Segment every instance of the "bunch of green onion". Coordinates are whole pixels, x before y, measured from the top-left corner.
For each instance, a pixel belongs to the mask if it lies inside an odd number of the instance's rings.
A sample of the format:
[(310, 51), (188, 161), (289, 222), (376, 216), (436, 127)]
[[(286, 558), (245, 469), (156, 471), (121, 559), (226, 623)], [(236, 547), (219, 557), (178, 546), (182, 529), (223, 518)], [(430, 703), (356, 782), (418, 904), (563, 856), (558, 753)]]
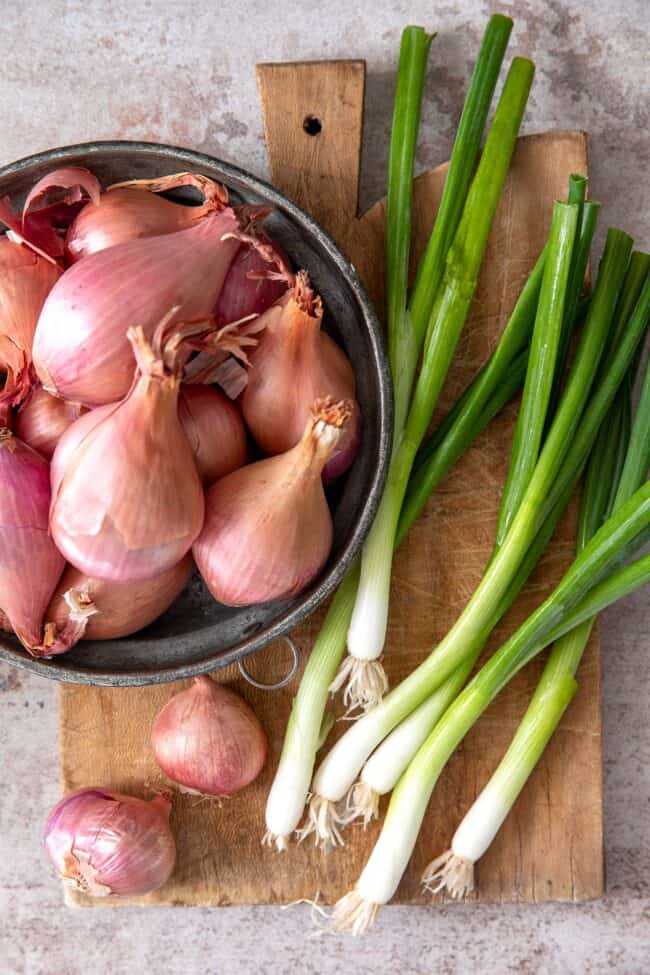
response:
[[(393, 464), (398, 464), (385, 525), (391, 525), (390, 557), (431, 493), (466, 448), (527, 378), (494, 552), (479, 587), (447, 637), (410, 676), (372, 708), (370, 699), (384, 695), (385, 683), (379, 669), (362, 671), (346, 665), (358, 688), (347, 700), (368, 708), (328, 754), (314, 778), (307, 825), (298, 835), (314, 834), (318, 845), (342, 843), (341, 828), (352, 815), (375, 815), (379, 796), (399, 783), (390, 806), (406, 795), (398, 814), (388, 817), (379, 843), (355, 891), (343, 899), (335, 914), (335, 925), (359, 931), (368, 926), (378, 906), (390, 898), (407, 863), (438, 771), (427, 788), (426, 774), (413, 781), (412, 768), (431, 767), (421, 757), (448, 716), (492, 628), (516, 596), (550, 538), (593, 447), (599, 429), (627, 375), (648, 323), (642, 255), (631, 255), (632, 241), (620, 231), (610, 231), (594, 294), (569, 377), (563, 375), (573, 327), (586, 310), (579, 296), (599, 207), (584, 202), (585, 179), (572, 177), (568, 203), (555, 206), (549, 241), (524, 288), (499, 345), (452, 410), (416, 456), (416, 432), (423, 438), (465, 318), (498, 194), (486, 196), (494, 206), (488, 214), (472, 191), (494, 176), (495, 159), (489, 169), (479, 166), (461, 219), (450, 233), (445, 274), (422, 276), (434, 240), (442, 240), (438, 219), (407, 310), (405, 282), (389, 259), (389, 308), (403, 340), (391, 343), (398, 420)], [(317, 752), (331, 724), (325, 717), (327, 690), (341, 659), (359, 585), (358, 565), (340, 585), (308, 662), (292, 709), (279, 768), (267, 803), (267, 841), (282, 850), (301, 819)], [(561, 633), (646, 580), (643, 559), (629, 570), (615, 570), (623, 553), (637, 545), (647, 523), (647, 499), (640, 495), (617, 515), (622, 522), (608, 521), (570, 570), (537, 624), (512, 638), (517, 668)], [(490, 63), (492, 94), (510, 25), (497, 16), (488, 29), (462, 119), (476, 117), (476, 80)], [(413, 72), (410, 57), (425, 57), (429, 42), (412, 27), (405, 33), (399, 77), (410, 82), (418, 110), (407, 113), (416, 132), (423, 70)], [(508, 81), (482, 158), (500, 147), (509, 161), (524, 105), (518, 101), (518, 121), (507, 129), (512, 144), (504, 146), (503, 124), (495, 129), (508, 92)], [(429, 328), (413, 328), (427, 318), (412, 314), (431, 280)], [(404, 390), (412, 380), (426, 330), (422, 371), (409, 405)], [(406, 153), (400, 176), (412, 182), (412, 154)], [(408, 211), (406, 246), (402, 240), (402, 268), (407, 267), (411, 217)], [(462, 121), (445, 188), (454, 184), (454, 161), (463, 128)], [(500, 689), (507, 662), (490, 685), (492, 696)], [(478, 718), (480, 694), (466, 712)], [(363, 782), (348, 794), (365, 762)], [(400, 145), (414, 145), (414, 139), (403, 132)], [(493, 45), (501, 31), (499, 56)], [(469, 258), (464, 272), (459, 255)]]
[[(440, 884), (460, 893), (471, 885), (470, 866), (487, 848), (535, 765), (576, 689), (574, 676), (597, 612), (650, 581), (650, 555), (625, 565), (627, 558), (650, 538), (650, 482), (646, 480), (650, 461), (650, 370), (646, 373), (642, 395), (624, 462), (621, 447), (627, 441), (625, 414), (626, 376), (650, 320), (650, 274), (646, 274), (631, 316), (613, 316), (613, 332), (595, 391), (584, 411), (546, 504), (547, 508), (572, 489), (576, 475), (575, 460), (596, 441), (582, 506), (577, 558), (554, 591), (482, 668), (439, 719), (394, 788), (381, 834), (354, 890), (339, 900), (332, 919), (335, 928), (362, 934), (373, 921), (378, 909), (392, 897), (411, 856), (433, 787), (450, 756), (486, 708), (514, 675), (545, 647), (558, 640), (513, 745), (477, 805), (455, 837), (452, 852), (433, 862), (425, 874), (425, 884)], [(548, 461), (547, 447), (553, 444), (585, 345), (582, 341), (576, 361), (538, 462), (512, 521), (514, 527), (528, 509), (538, 472)], [(620, 288), (619, 308), (629, 306), (629, 293)], [(597, 284), (592, 309), (604, 298)], [(501, 551), (507, 548), (513, 527), (506, 534)], [(605, 418), (609, 419), (600, 438), (597, 433)], [(610, 508), (613, 513), (595, 530)], [(607, 271), (605, 258), (600, 275)]]
[[(595, 623), (595, 617), (586, 620), (560, 638), (553, 647), (529, 706), (503, 759), (455, 832), (450, 849), (427, 867), (423, 876), (424, 886), (434, 891), (448, 890), (452, 897), (461, 897), (474, 888), (474, 864), (488, 849), (544, 751), (563, 714), (578, 688), (575, 676)], [(646, 373), (632, 434), (630, 438), (630, 389), (621, 389), (600, 432), (587, 469), (581, 500), (577, 545), (578, 553), (582, 550), (606, 517), (618, 508), (645, 479), (650, 463), (650, 368)]]

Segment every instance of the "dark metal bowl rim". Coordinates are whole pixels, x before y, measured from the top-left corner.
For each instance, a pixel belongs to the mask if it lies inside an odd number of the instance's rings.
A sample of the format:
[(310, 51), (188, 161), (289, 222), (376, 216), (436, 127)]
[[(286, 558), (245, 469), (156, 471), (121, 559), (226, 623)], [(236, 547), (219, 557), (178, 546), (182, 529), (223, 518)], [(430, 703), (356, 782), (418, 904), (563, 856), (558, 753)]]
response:
[(379, 380), (379, 401), (377, 405), (380, 433), (376, 470), (358, 521), (345, 546), (336, 561), (309, 596), (275, 622), (229, 649), (206, 657), (194, 663), (156, 670), (116, 671), (95, 671), (81, 667), (63, 667), (20, 654), (0, 643), (0, 659), (48, 678), (67, 683), (110, 686), (140, 686), (190, 678), (226, 666), (260, 650), (288, 633), (307, 618), (333, 592), (356, 557), (370, 528), (379, 504), (388, 469), (392, 436), (393, 414), (391, 376), (384, 350), (380, 323), (353, 264), (347, 259), (329, 234), (304, 210), (265, 181), (234, 165), (207, 154), (162, 143), (122, 140), (68, 145), (27, 156), (0, 168), (0, 178), (18, 173), (27, 166), (69, 162), (70, 154), (119, 153), (162, 154), (187, 163), (188, 167), (217, 166), (226, 178), (243, 185), (285, 211), (316, 238), (346, 279), (361, 308), (368, 328), (373, 357)]

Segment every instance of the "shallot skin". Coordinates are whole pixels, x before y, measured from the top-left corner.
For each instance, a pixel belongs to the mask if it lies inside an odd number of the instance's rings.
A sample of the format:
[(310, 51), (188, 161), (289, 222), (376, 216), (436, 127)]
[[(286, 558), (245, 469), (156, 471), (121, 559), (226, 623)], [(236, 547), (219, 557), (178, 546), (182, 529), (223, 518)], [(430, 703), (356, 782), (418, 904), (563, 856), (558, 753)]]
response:
[[(237, 252), (227, 275), (215, 309), (215, 317), (218, 325), (224, 325), (238, 321), (253, 314), (260, 315), (287, 291), (287, 281), (269, 274), (270, 262), (269, 258), (263, 256), (257, 248), (245, 245)], [(280, 246), (263, 233), (259, 233), (260, 240), (269, 250), (276, 253), (281, 264), (288, 263), (288, 258)]]
[(169, 778), (187, 791), (214, 796), (231, 796), (247, 786), (258, 776), (266, 760), (268, 742), (263, 728), (249, 705), (231, 689), (202, 675), (190, 687), (174, 695), (157, 716), (152, 729), (151, 743), (156, 762)]
[(175, 842), (169, 826), (170, 798), (161, 794), (148, 801), (97, 787), (81, 789), (66, 796), (53, 808), (46, 822), (44, 842), (50, 860), (64, 881), (82, 892), (98, 897), (143, 895), (156, 889), (168, 880), (174, 868), (176, 856)]
[(176, 310), (170, 324), (204, 318), (212, 313), (231, 263), (241, 243), (228, 235), (238, 233), (240, 220), (230, 207), (206, 217), (196, 225), (174, 233), (134, 240), (95, 253), (73, 265), (52, 289), (41, 312), (34, 341), (33, 355), (36, 371), (44, 388), (62, 398), (92, 407), (118, 401), (128, 392), (133, 377), (133, 354), (126, 336), (127, 330), (137, 324), (151, 340), (155, 328), (172, 307)]
[(38, 320), (44, 303), (50, 291), (60, 277), (60, 271), (56, 266), (23, 246), (13, 242), (5, 236), (0, 236), (0, 336), (6, 336), (16, 345), (27, 353), (31, 360), (31, 351)]
[(38, 453), (7, 432), (0, 430), (0, 598), (3, 614), (22, 643), (29, 649), (37, 648), (42, 642), (44, 614), (64, 568), (64, 559), (56, 548), (48, 530), (48, 515), (50, 499), (49, 465)]
[(45, 175), (33, 186), (26, 199), (20, 217), (14, 213), (7, 197), (0, 199), (0, 221), (6, 224), (16, 239), (52, 263), (56, 263), (63, 256), (64, 248), (63, 235), (87, 199), (95, 200), (99, 198), (101, 187), (96, 177), (84, 167), (60, 167)]
[(26, 398), (32, 385), (33, 373), (31, 366), (33, 341), (38, 319), (47, 296), (61, 273), (52, 262), (4, 236), (0, 240), (0, 426), (11, 424), (11, 407), (17, 405)]
[[(55, 624), (58, 632), (65, 632), (70, 623), (72, 612), (66, 597), (92, 608), (94, 612), (84, 620), (80, 640), (108, 640), (126, 637), (143, 629), (163, 614), (184, 589), (195, 568), (192, 557), (188, 554), (180, 562), (156, 577), (142, 582), (119, 583), (91, 578), (68, 564), (46, 612), (47, 621)], [(70, 649), (71, 644), (63, 649)]]
[(197, 384), (182, 384), (179, 400), (179, 419), (192, 450), (199, 475), (206, 486), (244, 465), (247, 457), (247, 435), (239, 409), (221, 391), (212, 386)]

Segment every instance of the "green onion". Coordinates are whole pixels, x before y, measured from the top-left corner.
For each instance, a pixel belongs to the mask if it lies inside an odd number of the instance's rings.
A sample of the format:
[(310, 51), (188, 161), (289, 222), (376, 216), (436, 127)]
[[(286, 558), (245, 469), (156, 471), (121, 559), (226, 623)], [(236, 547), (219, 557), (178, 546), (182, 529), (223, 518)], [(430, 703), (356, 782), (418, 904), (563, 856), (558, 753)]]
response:
[(612, 345), (616, 345), (620, 340), (640, 297), (650, 271), (650, 254), (636, 251), (632, 253), (619, 304), (617, 308), (615, 325), (612, 335)]
[(647, 309), (640, 300), (624, 337), (612, 358), (608, 371), (585, 409), (605, 341), (612, 322), (631, 251), (632, 240), (620, 231), (610, 230), (589, 312), (566, 388), (537, 465), (506, 539), (487, 569), (477, 589), (450, 632), (420, 665), (375, 707), (369, 710), (349, 728), (324, 759), (315, 775), (312, 789), (315, 807), (339, 802), (352, 785), (365, 761), (383, 738), (452, 674), (483, 635), (541, 526), (560, 499), (571, 493), (597, 435), (599, 426), (608, 410), (647, 326)]
[(401, 431), (408, 407), (418, 359), (435, 296), (443, 276), (446, 254), (457, 228), (477, 160), (482, 135), (512, 28), (512, 19), (496, 14), (489, 20), (473, 73), (458, 127), (435, 223), (424, 255), (420, 263), (408, 314), (405, 315), (410, 244), (413, 166), (421, 103), (424, 65), (431, 39), (418, 27), (407, 28), (403, 33), (391, 138), (387, 202), (387, 281), (389, 336), (389, 356), (393, 378), (395, 407), (395, 431)]
[(616, 334), (621, 337), (610, 348), (600, 371), (600, 381), (576, 432), (570, 450), (572, 463), (563, 465), (540, 507), (540, 512), (544, 515), (553, 508), (571, 480), (575, 483), (580, 470), (591, 450), (600, 425), (641, 346), (641, 340), (647, 328), (650, 317), (650, 274), (648, 274), (633, 311), (623, 328), (618, 329), (618, 322), (615, 323)]
[(382, 502), (363, 549), (359, 586), (348, 637), (348, 656), (332, 688), (346, 685), (344, 700), (351, 707), (369, 707), (380, 697), (387, 684), (379, 659), (385, 642), (393, 551), (400, 510), (417, 450), (426, 433), (470, 306), (489, 231), (507, 172), (532, 81), (534, 68), (531, 62), (516, 57), (512, 63), (462, 216), (446, 259), (445, 271), (428, 326), (420, 372), (403, 434), (397, 437)]
[[(364, 765), (360, 779), (348, 794), (348, 813), (350, 817), (361, 816), (366, 822), (377, 814), (379, 797), (393, 789), (402, 773), (446, 708), (458, 694), (478, 657), (485, 641), (481, 641), (476, 651), (426, 700), (385, 738)], [(612, 488), (617, 486), (629, 439), (628, 418), (629, 399), (625, 388), (621, 388), (608, 420), (601, 428), (588, 467), (578, 535), (578, 551), (582, 548), (614, 506)], [(621, 483), (617, 504), (641, 484), (649, 465), (650, 445), (648, 426), (650, 419), (650, 368), (646, 375), (626, 467), (635, 469), (626, 487)], [(514, 599), (553, 533), (556, 524), (572, 492), (574, 485), (570, 484), (540, 533), (547, 537), (537, 538), (493, 622), (487, 625), (489, 632)], [(557, 644), (557, 654), (564, 672), (577, 654), (576, 668), (591, 631), (592, 625), (588, 620)], [(460, 885), (467, 884), (472, 874), (469, 863), (460, 864), (450, 855), (446, 854), (434, 863), (434, 873), (443, 872), (445, 883)]]
[[(474, 889), (474, 865), (489, 847), (529, 776), (539, 759), (577, 689), (576, 683), (568, 666), (566, 674), (553, 682), (552, 686), (542, 693), (540, 683), (529, 708), (535, 707), (534, 713), (525, 717), (508, 751), (506, 758), (461, 823), (453, 837), (451, 849), (428, 865), (423, 874), (424, 889), (436, 892), (446, 889), (455, 899)], [(578, 628), (573, 634), (582, 634), (582, 628)]]
[(581, 295), (590, 254), (591, 245), (598, 217), (600, 205), (592, 201), (584, 202), (584, 190), (583, 177), (576, 177), (569, 195), (569, 201), (582, 202), (580, 232), (575, 244), (567, 300), (566, 313), (558, 348), (557, 361), (547, 420), (547, 426), (551, 422), (559, 399), (572, 337), (576, 325), (582, 317), (579, 312)]
[(283, 852), (287, 847), (289, 838), (301, 820), (312, 776), (316, 753), (321, 745), (321, 729), (325, 719), (329, 685), (333, 679), (343, 653), (358, 582), (358, 562), (345, 576), (333, 598), (323, 625), (308, 659), (297, 696), (294, 700), (286, 731), (282, 753), (266, 805), (266, 832), (263, 842)]
[[(650, 366), (646, 369), (634, 423), (631, 433), (630, 441), (624, 465), (613, 504), (614, 509), (634, 491), (647, 474), (650, 463)], [(646, 290), (650, 281), (650, 273), (647, 277)]]
[(527, 488), (539, 456), (555, 370), (557, 353), (566, 312), (566, 298), (579, 214), (579, 205), (555, 203), (543, 280), (532, 339), (523, 397), (514, 433), (511, 462), (501, 501), (497, 531), (497, 547), (502, 544)]
[[(437, 724), (394, 790), (381, 834), (354, 889), (337, 903), (332, 920), (336, 929), (363, 933), (372, 922), (378, 909), (393, 896), (410, 858), (431, 793), (442, 769), (459, 743), (497, 694), (516, 672), (549, 642), (574, 628), (585, 619), (650, 581), (650, 556), (645, 556), (623, 569), (615, 569), (622, 559), (650, 535), (650, 483), (647, 483), (613, 514), (578, 556), (556, 589), (474, 677)], [(565, 707), (573, 692), (572, 677), (568, 686), (564, 686), (558, 709)]]
[[(492, 16), (488, 23), (474, 69), (458, 127), (435, 224), (424, 255), (420, 263), (410, 306), (413, 328), (418, 340), (418, 352), (424, 337), (433, 305), (444, 271), (446, 256), (461, 217), (468, 190), (473, 176), (482, 136), (513, 24), (511, 19), (498, 14)], [(415, 372), (416, 362), (410, 362), (411, 382)]]
[(408, 278), (412, 223), (413, 172), (427, 59), (432, 38), (420, 27), (407, 27), (402, 33), (389, 158), (386, 218), (386, 250), (387, 272), (386, 278), (389, 360), (393, 379), (396, 434), (402, 429), (408, 407), (412, 378), (408, 374), (409, 363), (418, 356), (418, 344), (407, 311)]

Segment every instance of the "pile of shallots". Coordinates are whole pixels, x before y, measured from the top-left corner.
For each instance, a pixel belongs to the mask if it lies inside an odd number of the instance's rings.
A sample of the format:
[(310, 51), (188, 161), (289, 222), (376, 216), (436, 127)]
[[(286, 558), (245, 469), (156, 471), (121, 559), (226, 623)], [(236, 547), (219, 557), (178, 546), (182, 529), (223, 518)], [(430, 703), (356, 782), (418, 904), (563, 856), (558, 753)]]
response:
[[(89, 170), (68, 166), (46, 176), (31, 189), (19, 216), (6, 198), (0, 202), (0, 218), (9, 229), (0, 240), (0, 626), (15, 633), (29, 653), (46, 657), (65, 651), (82, 639), (110, 639), (136, 632), (161, 615), (185, 586), (196, 564), (214, 598), (231, 606), (295, 597), (316, 577), (329, 556), (333, 525), (323, 486), (350, 467), (359, 441), (359, 415), (352, 369), (344, 353), (321, 328), (324, 309), (304, 270), (294, 273), (283, 250), (260, 228), (269, 208), (229, 205), (226, 189), (205, 177), (186, 173), (103, 188)], [(176, 202), (161, 193), (189, 186), (202, 195), (201, 205)]]
[[(68, 794), (52, 809), (46, 821), (44, 835), (45, 847), (52, 865), (67, 885), (95, 897), (141, 895), (155, 890), (168, 880), (174, 868), (176, 856), (175, 840), (169, 823), (173, 794), (171, 790), (161, 791), (148, 801), (101, 787), (91, 786)], [(180, 791), (207, 797), (229, 798), (247, 786), (258, 776), (265, 762), (268, 744), (264, 729), (249, 705), (233, 690), (202, 675), (190, 687), (173, 695), (157, 716), (152, 727), (151, 742), (154, 757), (160, 768)]]

